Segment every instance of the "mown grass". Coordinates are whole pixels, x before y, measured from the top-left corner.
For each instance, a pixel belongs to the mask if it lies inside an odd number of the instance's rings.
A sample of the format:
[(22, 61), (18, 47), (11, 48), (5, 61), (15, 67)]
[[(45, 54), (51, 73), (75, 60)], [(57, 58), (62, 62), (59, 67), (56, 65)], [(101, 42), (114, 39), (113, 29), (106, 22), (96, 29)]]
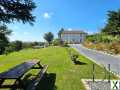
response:
[[(38, 86), (38, 90), (43, 90), (44, 87), (44, 90), (85, 90), (85, 88), (81, 81), (81, 79), (92, 79), (92, 66), (93, 62), (92, 62), (88, 59), (85, 57), (81, 55), (79, 55), (79, 61), (84, 63), (85, 64), (74, 65), (69, 56), (69, 54), (66, 49), (67, 48), (59, 47), (47, 47), (49, 48), (39, 49), (29, 49), (23, 50), (19, 52), (15, 52), (10, 54), (6, 56), (7, 55), (1, 55), (0, 58), (0, 72), (2, 72), (25, 61), (31, 60), (34, 59), (38, 59), (40, 60), (42, 64), (46, 64), (49, 65), (47, 72), (48, 71), (47, 79), (51, 79), (49, 80), (45, 80), (49, 82), (48, 83), (44, 82), (44, 84), (42, 83)], [(95, 71), (96, 77), (97, 79), (101, 79), (104, 78), (104, 70), (100, 67), (97, 64), (96, 66), (96, 73)], [(35, 71), (33, 71), (29, 73), (35, 74)], [(75, 53), (76, 51), (72, 49)], [(115, 78), (113, 75), (112, 78)], [(51, 83), (51, 87), (50, 85)]]

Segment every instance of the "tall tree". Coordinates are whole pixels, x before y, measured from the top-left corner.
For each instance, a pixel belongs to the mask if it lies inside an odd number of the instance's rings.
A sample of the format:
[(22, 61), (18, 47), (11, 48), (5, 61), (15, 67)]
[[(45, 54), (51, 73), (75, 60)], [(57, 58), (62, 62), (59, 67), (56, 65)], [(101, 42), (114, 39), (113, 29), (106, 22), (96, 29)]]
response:
[(23, 48), (23, 44), (22, 41), (17, 41), (19, 40), (16, 41), (11, 43), (11, 47), (12, 46), (14, 51), (19, 51)]
[(6, 25), (0, 25), (0, 55), (4, 53), (6, 45), (7, 47), (9, 42), (9, 41), (7, 36), (10, 35), (11, 31), (8, 29)]
[(44, 38), (49, 44), (53, 41), (54, 35), (50, 32), (46, 33), (45, 32)]
[(58, 33), (58, 38), (61, 39), (61, 35), (64, 30), (64, 28), (61, 28), (59, 32)]
[(24, 22), (22, 23), (30, 22), (28, 23), (33, 24), (35, 18), (36, 17), (32, 15), (31, 12), (35, 7), (36, 7), (34, 2), (31, 0), (0, 0), (0, 22), (9, 23), (15, 20), (20, 21)]
[(108, 34), (116, 36), (116, 35), (120, 35), (120, 10), (116, 11), (109, 11), (108, 16), (108, 21), (106, 25), (102, 30), (102, 32), (104, 32)]

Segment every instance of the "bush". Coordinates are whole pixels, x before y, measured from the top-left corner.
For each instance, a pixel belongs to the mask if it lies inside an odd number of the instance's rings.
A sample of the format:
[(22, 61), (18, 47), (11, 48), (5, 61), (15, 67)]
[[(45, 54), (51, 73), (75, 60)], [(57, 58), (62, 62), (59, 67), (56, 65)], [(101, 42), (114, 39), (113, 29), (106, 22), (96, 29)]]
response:
[(65, 47), (69, 47), (68, 42), (64, 42), (63, 45)]
[(19, 51), (23, 48), (23, 44), (22, 41), (17, 41), (13, 42), (13, 45), (14, 51)]
[(79, 56), (78, 54), (71, 54), (71, 57), (72, 61), (76, 61)]
[(24, 42), (22, 46), (24, 48), (32, 48), (33, 46), (34, 45), (30, 42)]
[(116, 54), (120, 53), (120, 43), (118, 43), (114, 42), (116, 43), (111, 43), (109, 47), (110, 51)]
[(12, 52), (15, 51), (20, 51), (23, 47), (23, 45), (21, 41), (16, 41), (9, 43), (9, 45), (5, 48), (5, 52), (4, 52), (7, 56), (7, 54)]
[(12, 46), (9, 46), (5, 48), (5, 53), (6, 55), (14, 51)]
[(89, 41), (85, 41), (83, 44), (85, 47), (90, 48), (94, 48), (95, 47), (95, 43), (94, 45), (93, 43)]
[(106, 51), (107, 47), (108, 49), (108, 44), (102, 43), (97, 43), (99, 44), (95, 44), (95, 49), (98, 50)]
[(120, 36), (115, 36), (109, 35), (102, 33), (97, 33), (99, 34), (95, 34), (87, 36), (87, 37), (84, 43), (83, 44), (85, 47), (98, 50), (105, 51), (105, 52), (113, 54), (113, 53), (116, 54), (120, 53)]
[(60, 39), (54, 39), (52, 43), (54, 46), (60, 46), (61, 44), (61, 43)]
[(70, 56), (72, 61), (75, 63), (77, 60), (79, 56), (78, 52), (77, 52), (72, 48), (67, 48), (67, 50)]

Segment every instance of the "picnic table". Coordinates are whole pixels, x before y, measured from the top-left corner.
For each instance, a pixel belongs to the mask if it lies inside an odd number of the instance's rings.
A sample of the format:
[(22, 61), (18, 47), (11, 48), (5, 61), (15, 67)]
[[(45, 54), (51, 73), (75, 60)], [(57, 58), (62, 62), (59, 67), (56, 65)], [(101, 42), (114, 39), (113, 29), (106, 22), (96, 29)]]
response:
[(0, 88), (5, 87), (6, 88), (13, 87), (10, 85), (2, 85), (5, 80), (10, 79), (14, 79), (15, 81), (15, 85), (13, 86), (18, 85), (20, 87), (24, 87), (24, 85), (22, 81), (22, 77), (23, 77), (25, 73), (32, 69), (42, 69), (39, 74), (38, 76), (40, 76), (39, 79), (40, 77), (39, 81), (42, 77), (41, 78), (41, 73), (43, 77), (43, 72), (44, 74), (47, 68), (47, 65), (43, 66), (40, 64), (40, 61), (34, 60), (31, 61), (23, 62), (23, 63), (16, 66), (12, 68), (7, 71), (0, 73)]

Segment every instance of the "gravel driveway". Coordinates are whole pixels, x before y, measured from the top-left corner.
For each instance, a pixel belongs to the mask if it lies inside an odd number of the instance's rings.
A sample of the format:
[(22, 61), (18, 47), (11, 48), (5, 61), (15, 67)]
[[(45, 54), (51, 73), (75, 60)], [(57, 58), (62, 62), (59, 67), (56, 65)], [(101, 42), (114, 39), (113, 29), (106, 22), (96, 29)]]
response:
[(78, 50), (78, 52), (89, 58), (93, 61), (97, 63), (97, 64), (101, 64), (105, 66), (108, 66), (109, 63), (111, 66), (111, 71), (115, 73), (120, 75), (120, 58), (113, 56), (102, 53), (100, 52), (96, 52), (98, 51), (88, 49), (79, 44), (71, 44), (70, 46)]

